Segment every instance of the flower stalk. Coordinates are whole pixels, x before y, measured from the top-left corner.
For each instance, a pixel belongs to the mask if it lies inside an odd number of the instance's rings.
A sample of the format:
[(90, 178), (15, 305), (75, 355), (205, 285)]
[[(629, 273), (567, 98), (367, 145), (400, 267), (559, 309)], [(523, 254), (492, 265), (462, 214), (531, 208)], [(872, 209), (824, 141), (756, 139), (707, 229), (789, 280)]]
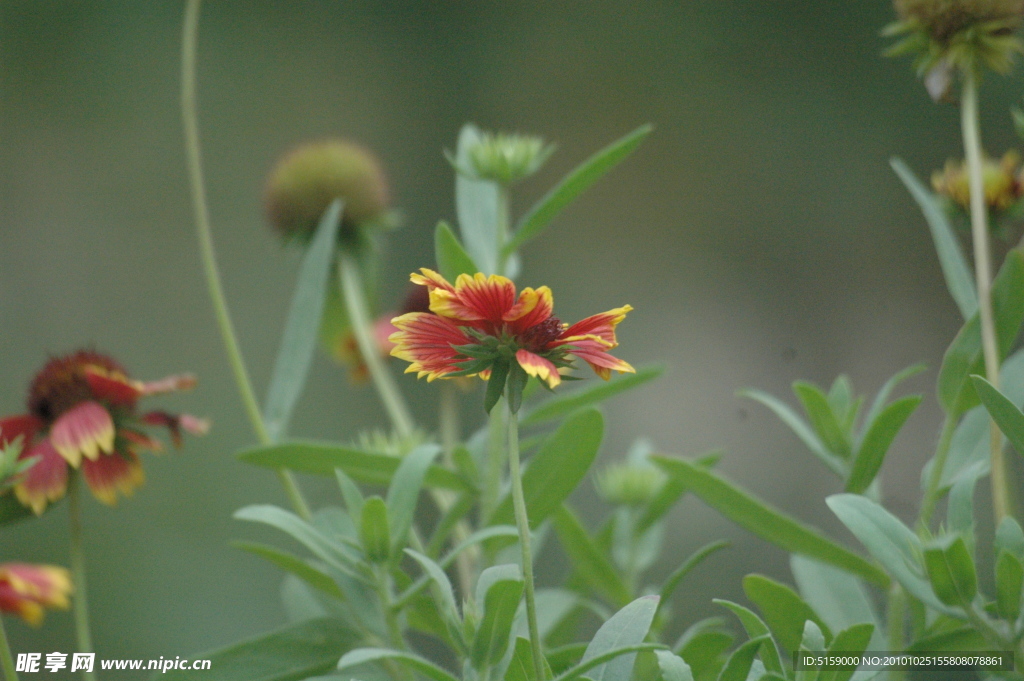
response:
[[(976, 68), (964, 68), (963, 73), (963, 86), (961, 108), (961, 123), (970, 190), (970, 216), (982, 345), (986, 377), (993, 386), (999, 387), (1000, 358), (997, 343), (991, 291), (992, 273), (987, 209), (985, 205), (982, 152), (978, 114), (978, 74)], [(1010, 513), (1010, 506), (1006, 467), (1004, 459), (1002, 434), (995, 421), (990, 419), (990, 449), (993, 510), (996, 525)]]
[[(198, 130), (196, 83), (196, 49), (201, 0), (187, 0), (183, 29), (181, 75), (181, 101), (188, 173), (198, 239), (208, 293), (243, 406), (260, 444), (269, 445), (272, 441), (266, 428), (239, 345), (233, 323), (230, 316), (217, 263), (211, 228), (201, 161), (201, 151)], [(290, 472), (282, 469), (278, 471), (284, 489), (296, 512), (307, 521), (311, 518), (310, 510), (296, 482)]]
[(0, 669), (2, 669), (4, 681), (18, 681), (18, 678), (9, 643), (1, 616), (0, 619)]
[[(94, 649), (92, 639), (88, 609), (85, 562), (82, 535), (82, 524), (78, 482), (77, 477), (70, 483), (68, 492), (70, 563), (74, 588), (74, 617), (77, 647), (80, 653), (93, 653)], [(85, 681), (96, 681), (95, 672), (83, 670), (82, 677)]]

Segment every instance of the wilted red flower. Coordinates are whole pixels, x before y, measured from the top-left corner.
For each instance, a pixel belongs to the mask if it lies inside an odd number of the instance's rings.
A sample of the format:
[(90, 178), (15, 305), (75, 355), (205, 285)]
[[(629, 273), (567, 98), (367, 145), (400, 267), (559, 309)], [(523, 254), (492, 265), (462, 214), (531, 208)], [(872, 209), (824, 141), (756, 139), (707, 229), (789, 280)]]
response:
[(54, 566), (17, 563), (0, 564), (0, 612), (17, 614), (34, 627), (40, 624), (44, 615), (44, 608), (68, 609), (69, 605), (68, 596), (72, 590), (70, 575), (66, 569)]
[(17, 499), (40, 515), (48, 503), (59, 499), (66, 493), (69, 467), (81, 470), (87, 484), (100, 501), (112, 505), (116, 502), (118, 492), (127, 496), (145, 480), (138, 455), (141, 450), (160, 451), (163, 444), (145, 433), (145, 425), (166, 426), (175, 445), (180, 445), (181, 430), (203, 435), (208, 428), (208, 422), (186, 414), (176, 415), (161, 411), (137, 413), (136, 406), (140, 397), (190, 388), (195, 385), (195, 378), (189, 375), (172, 376), (159, 381), (145, 383), (131, 379), (120, 365), (108, 356), (90, 350), (82, 350), (69, 355), (51, 359), (34, 378), (29, 389), (28, 413), (0, 419), (0, 446), (22, 436), (24, 440), (20, 458), (38, 457), (36, 463), (22, 475), (14, 489)]
[(431, 380), (469, 374), (487, 374), (497, 364), (514, 361), (529, 375), (539, 378), (553, 388), (561, 382), (559, 370), (571, 366), (568, 356), (575, 356), (587, 362), (600, 377), (609, 379), (611, 371), (635, 372), (628, 363), (609, 354), (617, 345), (615, 328), (632, 308), (628, 305), (589, 317), (570, 326), (553, 316), (553, 298), (549, 287), (524, 288), (517, 297), (514, 282), (499, 275), (460, 275), (453, 286), (437, 273), (425, 268), (411, 275), (411, 281), (429, 289), (431, 313), (413, 312), (395, 318), (391, 322), (400, 330), (389, 338), (396, 345), (391, 354), (412, 363), (406, 371)]

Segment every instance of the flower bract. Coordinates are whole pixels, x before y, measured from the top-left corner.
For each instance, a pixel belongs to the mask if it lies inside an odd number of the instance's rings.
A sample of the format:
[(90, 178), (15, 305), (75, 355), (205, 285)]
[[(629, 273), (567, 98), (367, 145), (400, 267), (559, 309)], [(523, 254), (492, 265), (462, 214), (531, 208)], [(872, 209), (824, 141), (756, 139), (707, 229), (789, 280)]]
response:
[(33, 626), (40, 624), (44, 615), (44, 609), (66, 609), (70, 606), (68, 597), (72, 589), (70, 575), (66, 569), (53, 566), (18, 563), (0, 564), (0, 612), (16, 614)]
[(80, 470), (88, 486), (100, 501), (113, 505), (120, 494), (129, 495), (143, 482), (144, 476), (138, 456), (142, 450), (160, 451), (163, 444), (146, 433), (146, 426), (166, 426), (175, 445), (180, 445), (182, 430), (199, 435), (209, 429), (206, 421), (186, 414), (176, 415), (162, 411), (138, 412), (137, 405), (140, 397), (190, 388), (196, 383), (194, 377), (187, 375), (173, 376), (154, 382), (143, 382), (131, 379), (120, 365), (108, 356), (89, 350), (82, 351), (51, 359), (35, 377), (29, 389), (28, 413), (0, 419), (0, 447), (19, 437), (23, 438), (20, 458), (36, 457), (35, 463), (18, 478), (13, 490), (19, 500), (38, 514), (66, 493), (70, 470)]

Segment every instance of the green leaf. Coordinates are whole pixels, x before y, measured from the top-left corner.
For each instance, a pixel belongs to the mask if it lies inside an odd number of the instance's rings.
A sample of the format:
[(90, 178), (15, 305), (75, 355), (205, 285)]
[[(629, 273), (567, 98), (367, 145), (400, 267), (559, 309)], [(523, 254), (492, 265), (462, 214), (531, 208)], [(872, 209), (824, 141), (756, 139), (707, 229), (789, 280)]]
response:
[(360, 516), (364, 498), (362, 492), (351, 478), (340, 468), (334, 469), (335, 475), (345, 506), (353, 520)]
[(569, 173), (521, 219), (513, 236), (504, 247), (501, 253), (506, 257), (514, 253), (528, 241), (536, 236), (569, 204), (578, 196), (633, 152), (654, 128), (648, 124), (640, 127), (594, 154)]
[(662, 375), (666, 368), (662, 365), (650, 365), (638, 368), (635, 374), (624, 374), (606, 382), (599, 382), (583, 389), (555, 393), (553, 397), (544, 401), (524, 414), (520, 421), (522, 427), (531, 426), (564, 416), (586, 406), (596, 404), (616, 395), (646, 383)]
[(518, 565), (498, 565), (482, 571), (477, 587), (477, 605), (483, 609), (483, 614), (472, 643), (470, 655), (471, 663), (479, 671), (498, 664), (504, 655), (510, 642), (510, 635), (524, 587), (524, 581)]
[[(335, 476), (335, 470), (340, 468), (355, 481), (377, 485), (389, 485), (402, 460), (398, 457), (370, 452), (337, 444), (302, 441), (292, 441), (275, 445), (246, 449), (237, 454), (239, 459), (250, 464), (275, 469), (288, 469), (298, 472), (324, 476)], [(440, 466), (430, 466), (424, 480), (428, 487), (438, 487), (458, 491), (472, 491), (471, 485), (460, 476)]]
[(1019, 559), (1014, 555), (1006, 551), (1000, 551), (997, 558), (995, 568), (996, 599), (997, 611), (1002, 618), (1008, 621), (1015, 621), (1020, 613), (1022, 590), (1024, 586), (1024, 567)]
[(655, 651), (660, 670), (664, 681), (694, 681), (693, 674), (689, 665), (680, 657), (669, 651), (660, 651)]
[(726, 661), (725, 653), (731, 645), (734, 637), (730, 633), (717, 629), (714, 623), (718, 618), (708, 618), (693, 625), (685, 631), (676, 647), (676, 651), (690, 666), (696, 679), (715, 678)]
[(1013, 403), (988, 381), (984, 377), (977, 375), (970, 375), (980, 398), (986, 409), (1018, 453), (1024, 457), (1024, 414)]
[(578, 519), (568, 506), (563, 504), (553, 515), (553, 524), (564, 549), (575, 571), (591, 589), (617, 607), (621, 607), (630, 601), (631, 593), (604, 551), (596, 545)]
[(729, 657), (718, 677), (718, 681), (746, 681), (756, 656), (762, 644), (770, 640), (767, 635), (747, 641), (735, 650)]
[(151, 678), (155, 680), (194, 681), (296, 681), (327, 672), (334, 667), (339, 656), (358, 642), (358, 637), (340, 620), (333, 618), (318, 618), (287, 626), (270, 633), (197, 655), (197, 659), (211, 660), (211, 669), (202, 671), (176, 670), (154, 674)]
[(509, 408), (512, 414), (518, 414), (522, 403), (523, 392), (529, 379), (529, 376), (516, 359), (510, 362), (506, 392)]
[(523, 637), (517, 637), (514, 646), (513, 654), (508, 667), (505, 673), (504, 681), (545, 681), (537, 679), (530, 640)]
[(877, 394), (864, 418), (864, 423), (862, 435), (869, 431), (876, 418), (885, 406), (889, 396), (898, 384), (910, 377), (920, 373), (926, 369), (925, 364), (917, 364), (906, 368), (893, 375), (882, 387)]
[(343, 599), (343, 594), (330, 576), (310, 565), (304, 560), (294, 555), (279, 549), (261, 543), (245, 541), (233, 541), (230, 546), (254, 554), (267, 560), (285, 571), (295, 575), (311, 586), (328, 595), (340, 600)]
[[(850, 627), (839, 632), (833, 640), (828, 649), (830, 653), (840, 655), (850, 655), (863, 653), (867, 648), (873, 637), (875, 630), (875, 625), (868, 623), (862, 623)], [(819, 681), (849, 681), (857, 669), (833, 670), (820, 672)]]
[(976, 627), (968, 625), (951, 630), (926, 636), (914, 641), (905, 651), (909, 653), (922, 652), (949, 652), (992, 651), (991, 644)]
[(850, 494), (839, 494), (827, 497), (826, 502), (840, 520), (869, 551), (909, 593), (940, 612), (957, 616), (957, 612), (939, 601), (929, 585), (919, 574), (919, 559), (922, 549), (920, 541), (916, 535), (894, 516), (875, 502), (863, 496)]
[(335, 250), (335, 245), (344, 202), (337, 198), (323, 214), (316, 232), (303, 258), (282, 337), (281, 345), (274, 365), (264, 409), (264, 421), (271, 440), (276, 441), (284, 436), (294, 407), (305, 383), (316, 346)]
[[(467, 252), (481, 272), (485, 274), (499, 274), (499, 249), (498, 218), (499, 188), (493, 181), (477, 180), (457, 171), (455, 191), (456, 210), (461, 236)], [(470, 123), (461, 128), (457, 144), (456, 165), (462, 168), (472, 167), (468, 150), (480, 142), (481, 136), (479, 129)]]
[(373, 496), (366, 500), (362, 507), (360, 527), (360, 541), (367, 559), (372, 563), (382, 563), (388, 560), (390, 553), (390, 536), (388, 518), (388, 509), (383, 499), (378, 496)]
[(889, 160), (892, 167), (920, 207), (928, 224), (946, 283), (947, 289), (960, 310), (962, 317), (966, 320), (977, 312), (978, 304), (973, 275), (968, 266), (960, 247), (959, 241), (944, 211), (934, 196), (916, 177), (901, 159), (895, 157)]
[(697, 550), (686, 559), (664, 582), (659, 592), (659, 607), (663, 607), (670, 599), (676, 589), (689, 572), (706, 558), (717, 551), (728, 546), (730, 542), (723, 540), (719, 540), (707, 544)]
[[(670, 478), (664, 482), (656, 495), (643, 511), (635, 526), (637, 534), (644, 533), (667, 514), (686, 490), (686, 486), (674, 478)], [(693, 462), (697, 465), (706, 468), (713, 468), (720, 459), (723, 453), (720, 449), (694, 458)]]
[(404, 546), (413, 521), (420, 491), (423, 485), (427, 472), (440, 452), (440, 447), (432, 443), (418, 446), (403, 458), (395, 473), (387, 493), (386, 500), (393, 552), (398, 551)]
[(804, 407), (814, 430), (827, 449), (843, 459), (849, 459), (851, 452), (851, 445), (848, 433), (843, 431), (836, 414), (835, 415), (826, 395), (815, 385), (802, 381), (796, 381), (793, 385), (794, 392), (800, 400)]
[(816, 455), (828, 468), (841, 477), (846, 477), (846, 463), (827, 448), (802, 418), (787, 405), (770, 394), (754, 389), (747, 389), (736, 392), (738, 396), (752, 399), (759, 402), (773, 411), (780, 420), (790, 428), (812, 453)]
[(935, 540), (924, 547), (924, 564), (935, 594), (944, 604), (969, 608), (977, 592), (977, 578), (972, 557), (962, 536), (955, 534)]
[(455, 282), (458, 275), (463, 274), (471, 275), (479, 271), (476, 265), (461, 244), (449, 225), (445, 221), (440, 221), (435, 230), (434, 242), (435, 250), (435, 257), (440, 274), (450, 282)]
[(336, 544), (316, 528), (292, 513), (272, 505), (250, 505), (236, 511), (233, 517), (236, 519), (262, 523), (283, 531), (308, 548), (315, 555), (329, 565), (348, 574), (353, 574), (354, 561)]
[[(538, 451), (530, 460), (522, 481), (530, 528), (534, 529), (558, 508), (584, 478), (596, 456), (603, 436), (603, 418), (600, 412), (593, 408), (586, 408), (567, 418), (557, 430), (543, 441)], [(488, 524), (514, 524), (511, 495), (506, 494), (496, 508)]]
[[(849, 573), (818, 561), (794, 554), (790, 559), (791, 570), (801, 595), (833, 631), (840, 631), (861, 623), (871, 623), (878, 630), (880, 621), (875, 611), (873, 604), (860, 579)], [(879, 638), (877, 650), (883, 649), (884, 642)]]
[[(658, 605), (658, 596), (646, 596), (635, 600), (621, 609), (599, 628), (584, 653), (581, 664), (585, 663), (605, 653), (627, 646), (640, 644), (646, 638)], [(636, 656), (634, 652), (599, 665), (587, 674), (594, 681), (629, 681)]]
[(997, 550), (1005, 550), (1024, 562), (1024, 531), (1014, 518), (1007, 516), (1000, 523), (997, 528), (994, 543)]
[(494, 361), (491, 366), (491, 375), (488, 379), (485, 393), (484, 406), (485, 412), (489, 414), (495, 406), (504, 393), (506, 382), (510, 368), (510, 361), (499, 358)]
[(791, 653), (799, 648), (806, 620), (813, 620), (823, 631), (826, 639), (831, 639), (831, 632), (815, 611), (789, 587), (761, 575), (753, 574), (743, 578), (743, 588), (749, 600), (757, 605), (777, 641)]
[(458, 681), (458, 679), (431, 662), (415, 654), (387, 649), (373, 648), (359, 648), (345, 654), (337, 663), (337, 670), (348, 669), (371, 662), (387, 660), (395, 660), (407, 667), (436, 681)]
[[(634, 645), (620, 647), (610, 650), (578, 664), (555, 677), (554, 681), (571, 681), (578, 678), (587, 673), (592, 669), (603, 666), (607, 663), (623, 656), (634, 656), (639, 652), (651, 652), (667, 649), (664, 645), (652, 643), (642, 643)], [(606, 677), (606, 681), (612, 681), (611, 677)], [(590, 679), (590, 674), (585, 678)], [(598, 681), (595, 676), (594, 681)]]
[(885, 407), (871, 423), (855, 456), (845, 490), (852, 493), (862, 493), (874, 480), (894, 439), (909, 417), (921, 402), (922, 396), (914, 395), (897, 400)]
[(670, 476), (681, 481), (705, 502), (742, 527), (790, 552), (805, 555), (839, 567), (858, 575), (884, 588), (889, 584), (888, 576), (869, 562), (794, 519), (771, 507), (733, 484), (686, 460), (659, 456), (655, 456), (650, 459), (661, 466)]
[(766, 637), (766, 642), (760, 650), (762, 661), (768, 671), (782, 673), (783, 668), (776, 644), (770, 637), (770, 631), (766, 623), (752, 611), (738, 604), (722, 599), (713, 599), (714, 603), (727, 608), (733, 612), (739, 619), (750, 639)]

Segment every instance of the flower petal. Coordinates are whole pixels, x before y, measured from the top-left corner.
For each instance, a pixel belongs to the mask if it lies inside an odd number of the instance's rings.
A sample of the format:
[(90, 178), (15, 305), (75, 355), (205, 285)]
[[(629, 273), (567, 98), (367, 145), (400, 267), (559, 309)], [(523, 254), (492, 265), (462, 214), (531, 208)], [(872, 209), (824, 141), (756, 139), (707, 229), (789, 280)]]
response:
[(543, 286), (537, 289), (526, 288), (521, 291), (517, 303), (504, 315), (504, 321), (513, 322), (512, 331), (517, 334), (545, 321), (553, 315), (553, 296), (549, 287)]
[(511, 311), (516, 302), (515, 284), (510, 280), (500, 275), (487, 276), (481, 273), (471, 275), (461, 273), (457, 279), (454, 292), (438, 288), (432, 289), (430, 295), (431, 301), (430, 310), (436, 314), (451, 319), (466, 322), (487, 322), (494, 325), (501, 325), (505, 320), (505, 315)]
[(113, 421), (108, 411), (96, 401), (87, 401), (79, 404), (60, 416), (51, 428), (50, 439), (54, 447), (72, 466), (77, 468), (82, 456), (94, 460), (103, 453), (113, 452), (114, 445), (115, 429)]
[(609, 354), (607, 343), (597, 336), (584, 337), (569, 344), (571, 354), (587, 362), (591, 367), (601, 378), (608, 380), (612, 370), (622, 373), (635, 373), (635, 369), (628, 363)]
[(463, 359), (452, 346), (468, 344), (474, 342), (460, 328), (448, 320), (434, 314), (414, 312), (402, 315), (393, 319), (392, 323), (399, 330), (390, 336), (389, 341), (394, 344), (390, 354), (411, 363), (405, 373), (417, 372), (418, 377), (426, 376), (429, 381), (460, 370), (456, 363)]
[(615, 327), (625, 319), (627, 313), (633, 309), (629, 304), (621, 307), (583, 319), (567, 328), (560, 336), (560, 340), (569, 340), (575, 337), (591, 335), (596, 335), (613, 347), (617, 346), (615, 334)]
[(118, 492), (127, 497), (131, 495), (145, 480), (144, 472), (137, 456), (133, 453), (124, 453), (118, 452), (101, 456), (94, 460), (86, 460), (82, 462), (82, 473), (89, 487), (97, 499), (108, 505), (116, 505)]
[(113, 405), (124, 406), (133, 406), (143, 393), (143, 384), (138, 381), (134, 381), (119, 372), (113, 372), (97, 365), (88, 365), (83, 368), (83, 374), (94, 396)]
[(561, 378), (555, 365), (548, 360), (524, 349), (521, 349), (516, 352), (516, 359), (525, 372), (529, 375), (540, 379), (548, 383), (549, 387), (553, 388), (560, 384)]
[(142, 383), (142, 394), (147, 395), (160, 394), (179, 391), (191, 390), (196, 386), (197, 380), (195, 376), (191, 374), (180, 374), (166, 377), (161, 380)]
[(20, 563), (9, 563), (0, 565), (0, 612), (8, 612), (17, 614), (35, 627), (42, 621), (44, 607), (67, 609), (69, 605), (68, 595), (72, 589), (70, 575), (66, 569), (44, 565), (35, 565)]
[(5, 447), (11, 442), (21, 436), (23, 448), (27, 448), (43, 424), (41, 420), (32, 414), (24, 414), (0, 419), (0, 447)]
[(421, 274), (413, 273), (410, 276), (410, 280), (415, 284), (426, 286), (430, 291), (436, 288), (453, 292), (456, 290), (443, 276), (436, 272), (427, 268), (421, 268)]
[(20, 476), (19, 482), (14, 488), (15, 495), (22, 504), (31, 508), (35, 514), (40, 515), (45, 509), (49, 502), (54, 502), (63, 497), (67, 490), (68, 463), (57, 451), (48, 438), (44, 438), (34, 446), (23, 450), (18, 459), (37, 457), (36, 462)]
[(161, 411), (153, 411), (142, 415), (141, 420), (148, 424), (166, 427), (175, 446), (180, 447), (182, 443), (181, 429), (194, 435), (204, 435), (209, 429), (210, 425), (208, 420), (185, 414), (179, 415)]

